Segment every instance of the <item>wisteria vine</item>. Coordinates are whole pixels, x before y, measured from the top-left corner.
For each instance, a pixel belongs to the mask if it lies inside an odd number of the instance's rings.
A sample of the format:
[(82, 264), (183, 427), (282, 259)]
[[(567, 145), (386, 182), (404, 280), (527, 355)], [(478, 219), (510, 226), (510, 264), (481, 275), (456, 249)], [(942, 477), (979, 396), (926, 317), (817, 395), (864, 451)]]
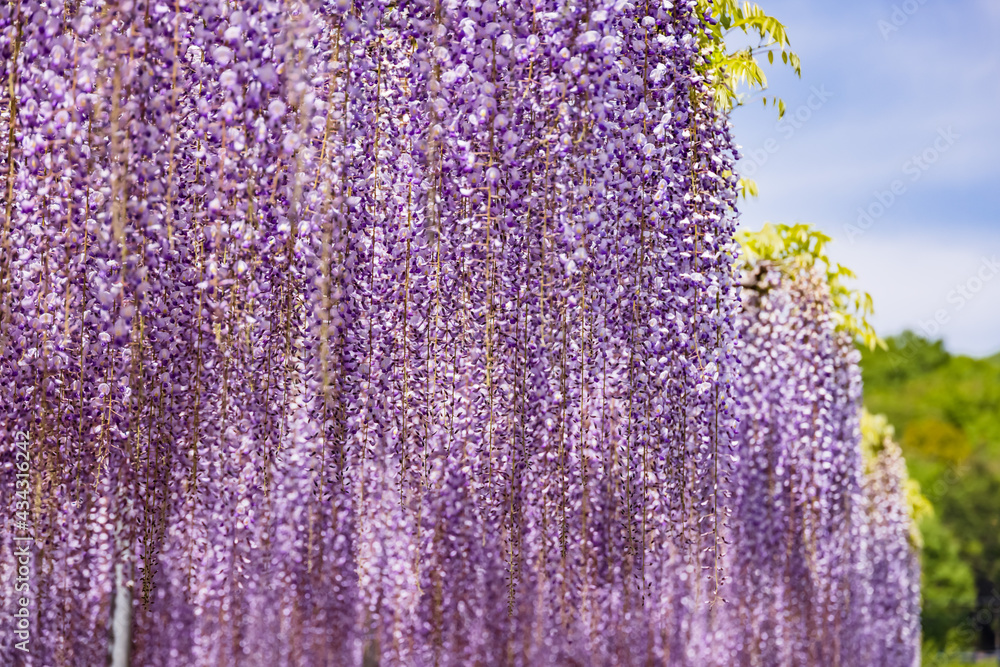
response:
[[(747, 463), (748, 409), (756, 395), (739, 338), (758, 332), (739, 300), (735, 159), (726, 118), (716, 107), (704, 48), (713, 19), (706, 3), (551, 0), (271, 1), (13, 0), (0, 7), (0, 157), (4, 196), (0, 245), (0, 505), (31, 502), (31, 652), (23, 653), (4, 624), (1, 659), (15, 665), (133, 664), (150, 665), (398, 665), (727, 664), (750, 631), (741, 614), (764, 610), (747, 563), (763, 563), (774, 535), (802, 541), (788, 568), (823, 572), (807, 595), (756, 619), (787, 625), (789, 655), (821, 650), (866, 623), (840, 593), (860, 569), (840, 520), (858, 485), (856, 362), (818, 314), (812, 339), (791, 331), (825, 383), (784, 407), (810, 462), (788, 478), (820, 490), (816, 498), (798, 485), (779, 499), (774, 534), (757, 528), (751, 477), (768, 473)], [(14, 433), (27, 433), (31, 454), (30, 486), (14, 482)], [(816, 604), (845, 624), (804, 637), (799, 627)], [(12, 592), (19, 567), (10, 557), (0, 563), (0, 587)], [(897, 567), (897, 547), (878, 542), (879, 567)], [(809, 504), (810, 529), (795, 533), (800, 499)], [(825, 410), (822, 433), (800, 421), (811, 410)], [(18, 596), (4, 594), (1, 612), (10, 618)], [(15, 550), (14, 531), (4, 531), (4, 554)], [(774, 595), (795, 597), (788, 581)]]
[[(731, 629), (729, 665), (913, 665), (919, 663), (919, 572), (906, 493), (906, 469), (899, 449), (883, 431), (866, 424), (866, 446), (862, 448), (860, 355), (854, 346), (854, 334), (843, 327), (831, 292), (840, 286), (814, 262), (796, 256), (777, 259), (759, 258), (744, 269), (741, 318), (740, 429), (737, 469), (733, 475), (732, 555), (726, 625)], [(798, 234), (816, 235), (799, 227), (784, 230), (796, 247)]]

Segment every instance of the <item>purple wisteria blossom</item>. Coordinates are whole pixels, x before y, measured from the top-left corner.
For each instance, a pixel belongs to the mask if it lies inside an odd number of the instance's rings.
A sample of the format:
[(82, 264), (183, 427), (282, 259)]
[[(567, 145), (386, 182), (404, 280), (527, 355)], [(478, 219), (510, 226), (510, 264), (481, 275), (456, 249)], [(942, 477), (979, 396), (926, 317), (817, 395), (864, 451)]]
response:
[(736, 470), (732, 478), (733, 509), (725, 627), (729, 627), (728, 665), (913, 665), (919, 646), (919, 571), (909, 535), (911, 520), (902, 487), (906, 471), (897, 447), (887, 443), (866, 474), (862, 459), (860, 419), (861, 378), (852, 336), (838, 327), (828, 284), (823, 273), (789, 262), (762, 261), (744, 271), (741, 319), (740, 432)]
[[(855, 557), (850, 509), (861, 503), (856, 360), (830, 328), (828, 306), (808, 285), (780, 286), (766, 306), (739, 300), (733, 147), (726, 118), (715, 108), (701, 47), (708, 38), (700, 1), (432, 0), (173, 0), (13, 0), (0, 7), (0, 461), (0, 506), (30, 503), (30, 654), (16, 648), (11, 624), (0, 628), (0, 662), (29, 665), (103, 665), (115, 645), (114, 664), (173, 665), (729, 665), (758, 643), (761, 655), (827, 658), (867, 622), (845, 600), (845, 586), (913, 561), (895, 538), (903, 521), (891, 499), (864, 506), (873, 567)], [(14, 433), (28, 433), (31, 455), (30, 492), (14, 484)], [(1, 613), (13, 617), (15, 560), (0, 560)], [(780, 319), (797, 307), (809, 311), (800, 328), (750, 323), (757, 313)], [(886, 525), (873, 507), (891, 504)]]

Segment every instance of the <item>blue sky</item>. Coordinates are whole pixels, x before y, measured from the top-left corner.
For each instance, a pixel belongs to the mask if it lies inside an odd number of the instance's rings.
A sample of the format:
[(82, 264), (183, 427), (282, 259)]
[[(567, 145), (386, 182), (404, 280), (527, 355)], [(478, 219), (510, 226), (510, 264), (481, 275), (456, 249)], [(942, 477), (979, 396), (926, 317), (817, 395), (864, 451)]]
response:
[(764, 10), (786, 24), (793, 49), (802, 59), (802, 79), (783, 66), (766, 67), (770, 94), (784, 98), (789, 111), (780, 123), (775, 110), (756, 101), (734, 111), (735, 138), (744, 155), (739, 170), (759, 182), (760, 198), (742, 204), (742, 227), (758, 228), (765, 222), (810, 222), (834, 238), (830, 255), (858, 273), (858, 286), (874, 295), (879, 334), (890, 335), (908, 328), (945, 341), (951, 351), (979, 356), (1000, 352), (1000, 140), (1000, 0), (843, 0), (833, 3), (810, 0), (758, 0)]

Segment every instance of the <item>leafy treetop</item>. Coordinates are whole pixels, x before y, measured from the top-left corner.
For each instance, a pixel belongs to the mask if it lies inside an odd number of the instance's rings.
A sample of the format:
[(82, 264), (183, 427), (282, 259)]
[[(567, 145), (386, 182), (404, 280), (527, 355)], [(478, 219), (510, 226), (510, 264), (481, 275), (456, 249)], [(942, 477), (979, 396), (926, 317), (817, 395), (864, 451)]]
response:
[(870, 349), (885, 345), (877, 335), (870, 320), (874, 310), (871, 296), (866, 292), (850, 288), (845, 282), (857, 277), (851, 270), (831, 260), (826, 253), (826, 247), (831, 238), (807, 224), (784, 225), (767, 223), (760, 231), (742, 231), (737, 234), (745, 264), (751, 266), (759, 261), (772, 261), (790, 273), (805, 270), (822, 272), (829, 287), (834, 309), (834, 316), (840, 328), (850, 333), (861, 343)]

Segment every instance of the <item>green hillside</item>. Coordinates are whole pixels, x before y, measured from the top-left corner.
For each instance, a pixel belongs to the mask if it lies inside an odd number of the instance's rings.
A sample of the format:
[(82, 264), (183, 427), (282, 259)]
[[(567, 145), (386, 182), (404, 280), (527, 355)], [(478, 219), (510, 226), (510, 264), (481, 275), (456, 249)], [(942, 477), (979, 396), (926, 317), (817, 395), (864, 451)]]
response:
[(935, 508), (933, 514), (922, 518), (924, 583), (924, 632), (927, 649), (988, 649), (996, 646), (1000, 622), (1000, 355), (983, 360), (949, 354), (940, 342), (931, 342), (909, 332), (887, 340), (888, 350), (862, 350), (866, 406), (871, 412), (885, 414), (895, 427), (911, 473)]

